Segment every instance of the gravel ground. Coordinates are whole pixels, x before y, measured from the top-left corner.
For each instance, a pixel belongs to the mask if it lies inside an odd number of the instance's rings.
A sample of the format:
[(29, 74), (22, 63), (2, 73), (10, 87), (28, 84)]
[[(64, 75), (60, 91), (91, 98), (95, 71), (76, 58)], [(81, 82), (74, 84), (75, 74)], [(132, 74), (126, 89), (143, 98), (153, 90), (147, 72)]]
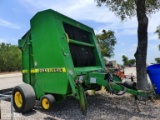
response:
[[(148, 101), (146, 104), (143, 102), (140, 103), (140, 107), (142, 110), (142, 112), (137, 112), (134, 101), (133, 97), (128, 94), (121, 96), (117, 96), (108, 94), (107, 92), (103, 92), (103, 93), (90, 96), (87, 96), (88, 104), (87, 114), (86, 116), (82, 115), (81, 110), (80, 112), (79, 104), (77, 100), (73, 98), (69, 98), (64, 101), (60, 103), (55, 105), (53, 110), (49, 111), (43, 111), (38, 102), (37, 103), (32, 111), (28, 113), (22, 114), (21, 114), (14, 112), (14, 119), (17, 120), (118, 120), (156, 120), (160, 119), (160, 113), (159, 115), (160, 107), (160, 101), (158, 100), (154, 102)], [(10, 102), (4, 101), (3, 100), (1, 105), (2, 109), (2, 120), (9, 120), (10, 118)]]
[[(88, 104), (87, 114), (86, 116), (82, 115), (82, 114), (79, 107), (79, 103), (76, 99), (72, 98), (68, 98), (64, 101), (60, 103), (57, 103), (51, 111), (43, 111), (41, 107), (39, 102), (37, 102), (33, 110), (30, 112), (23, 114), (21, 114), (14, 112), (14, 120), (118, 120), (159, 120), (160, 118), (160, 113), (159, 115), (160, 107), (160, 100), (156, 100), (155, 102), (147, 101), (146, 105), (145, 102), (140, 102), (140, 107), (142, 110), (142, 112), (138, 112), (136, 109), (134, 99), (131, 95), (127, 94), (120, 96), (111, 95), (106, 92), (102, 91), (104, 92), (97, 92), (100, 93), (95, 95), (89, 96), (87, 96)], [(17, 85), (22, 82), (21, 81), (21, 75), (19, 74), (13, 77), (10, 75), (7, 77), (1, 75), (0, 80), (0, 89), (13, 86)], [(9, 120), (10, 118), (10, 102), (8, 101), (1, 101), (1, 110), (2, 120)], [(133, 73), (134, 76), (135, 74), (135, 68), (128, 68), (126, 69), (125, 70), (125, 74), (130, 75), (128, 74)]]

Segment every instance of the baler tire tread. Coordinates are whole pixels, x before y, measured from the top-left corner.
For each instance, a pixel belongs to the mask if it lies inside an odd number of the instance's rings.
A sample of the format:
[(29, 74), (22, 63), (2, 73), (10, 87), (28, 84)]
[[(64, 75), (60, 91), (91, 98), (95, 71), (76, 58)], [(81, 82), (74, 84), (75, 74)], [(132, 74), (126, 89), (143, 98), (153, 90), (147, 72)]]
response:
[(80, 85), (82, 84), (78, 84), (78, 87), (80, 99), (79, 101), (81, 110), (83, 115), (86, 115), (87, 111), (87, 100), (86, 95), (82, 86)]
[[(19, 85), (14, 88), (12, 93), (14, 102), (13, 101), (13, 105), (15, 109), (17, 112), (21, 112), (24, 113), (29, 111), (32, 110), (36, 102), (36, 98), (34, 90), (31, 86), (32, 85), (26, 84), (21, 84)], [(19, 91), (21, 93), (23, 102), (22, 107), (18, 108), (16, 105), (14, 98), (14, 95), (16, 91)]]
[(42, 104), (42, 102), (43, 98), (47, 98), (49, 101), (49, 105), (50, 103), (49, 108), (50, 109), (44, 109), (43, 106), (41, 107), (45, 110), (51, 110), (53, 108), (55, 101), (56, 101), (54, 96), (50, 94), (46, 94), (48, 95), (44, 95), (41, 99), (41, 106)]

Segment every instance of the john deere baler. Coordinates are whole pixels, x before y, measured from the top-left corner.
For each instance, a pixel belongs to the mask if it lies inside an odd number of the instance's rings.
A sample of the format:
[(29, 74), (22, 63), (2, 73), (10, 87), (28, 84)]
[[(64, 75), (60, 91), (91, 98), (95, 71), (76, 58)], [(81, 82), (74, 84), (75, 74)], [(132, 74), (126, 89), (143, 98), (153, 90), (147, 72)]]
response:
[(80, 106), (83, 112), (86, 113), (86, 101), (85, 90), (91, 90), (89, 89), (99, 90), (102, 85), (106, 87), (110, 92), (118, 94), (119, 91), (131, 93), (135, 95), (140, 94), (138, 91), (129, 89), (125, 87), (120, 83), (116, 83), (112, 79), (111, 75), (106, 73), (104, 64), (101, 56), (93, 29), (81, 23), (50, 9), (37, 13), (30, 21), (30, 28), (26, 34), (19, 40), (19, 47), (22, 52), (22, 66), (23, 82), (26, 83), (15, 87), (13, 91), (14, 107), (16, 111), (21, 112), (26, 112), (30, 110), (34, 107), (36, 100), (40, 100), (43, 109), (47, 110), (52, 108), (52, 107), (55, 102), (59, 102), (69, 96), (73, 96), (80, 101)]

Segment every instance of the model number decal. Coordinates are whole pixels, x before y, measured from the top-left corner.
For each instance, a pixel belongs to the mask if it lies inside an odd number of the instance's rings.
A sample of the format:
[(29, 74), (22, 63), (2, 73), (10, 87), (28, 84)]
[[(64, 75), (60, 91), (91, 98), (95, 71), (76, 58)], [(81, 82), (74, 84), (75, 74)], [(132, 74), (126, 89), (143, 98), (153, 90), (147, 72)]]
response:
[(44, 72), (64, 72), (64, 68), (47, 68), (45, 69), (38, 69), (38, 71), (39, 73)]
[[(43, 68), (39, 69), (31, 69), (30, 73), (31, 72), (32, 73), (44, 73), (57, 72), (66, 72), (66, 69), (64, 68)], [(22, 74), (23, 73), (26, 73), (26, 70), (22, 70)], [(24, 71), (25, 71), (25, 72), (24, 72)]]

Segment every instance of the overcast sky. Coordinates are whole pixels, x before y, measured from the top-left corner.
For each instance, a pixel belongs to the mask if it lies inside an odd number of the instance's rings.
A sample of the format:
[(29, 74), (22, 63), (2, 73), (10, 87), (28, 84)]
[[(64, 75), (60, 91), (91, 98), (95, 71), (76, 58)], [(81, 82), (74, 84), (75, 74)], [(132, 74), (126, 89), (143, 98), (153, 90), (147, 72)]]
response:
[[(121, 65), (122, 61), (122, 55), (126, 55), (129, 59), (133, 59), (134, 58), (134, 54), (136, 50), (137, 44), (137, 21), (136, 17), (134, 18), (123, 21), (123, 22), (105, 7), (97, 7), (95, 2), (93, 1), (95, 0), (0, 0), (0, 42), (4, 42), (14, 44), (18, 44), (18, 39), (20, 39), (26, 32), (30, 27), (30, 19), (39, 11), (41, 11), (47, 9), (52, 9), (70, 17), (87, 25), (93, 28), (96, 34), (101, 32), (103, 30), (102, 29), (115, 31), (115, 35), (117, 39), (117, 44), (115, 47), (115, 56), (111, 59), (113, 60), (117, 60)], [(149, 19), (148, 36), (148, 51), (147, 62), (148, 64), (152, 62), (154, 62), (155, 57), (160, 57), (160, 53), (158, 50), (158, 44), (160, 44), (160, 40), (158, 40), (158, 36), (154, 33), (156, 29), (157, 26), (160, 25), (160, 12), (158, 12), (148, 17), (150, 18)]]

